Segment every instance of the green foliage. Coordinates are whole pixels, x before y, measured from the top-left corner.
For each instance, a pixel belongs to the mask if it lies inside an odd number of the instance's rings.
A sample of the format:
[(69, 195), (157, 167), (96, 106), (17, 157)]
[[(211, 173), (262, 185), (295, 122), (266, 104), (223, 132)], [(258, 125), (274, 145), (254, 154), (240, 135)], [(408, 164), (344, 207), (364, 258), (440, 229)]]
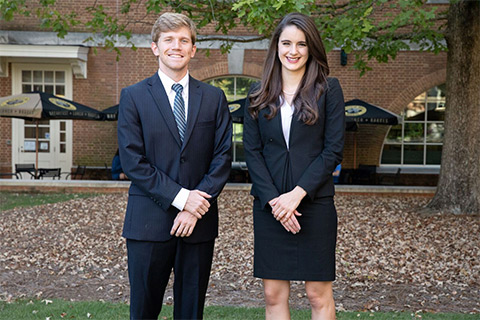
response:
[(238, 77), (226, 76), (228, 77), (215, 78), (206, 82), (214, 86), (222, 89), (226, 96), (228, 101), (232, 101), (246, 97), (249, 89), (253, 83), (257, 82), (258, 80), (252, 78), (242, 77)]
[(30, 11), (25, 9), (25, 0), (0, 0), (0, 20), (4, 20), (8, 21), (12, 20), (15, 14), (19, 14), (23, 15), (28, 16), (30, 15)]
[(50, 29), (57, 33), (58, 38), (64, 38), (67, 34), (70, 29), (80, 23), (76, 20), (77, 14), (76, 12), (72, 12), (68, 14), (62, 14), (55, 10), (49, 10), (46, 8), (40, 8), (36, 10), (37, 16), (41, 18), (41, 27), (46, 29)]
[[(398, 51), (407, 49), (414, 44), (421, 50), (437, 53), (446, 49), (444, 38), (444, 30), (446, 19), (446, 13), (431, 5), (426, 4), (427, 0), (355, 0), (347, 1), (325, 0), (238, 0), (234, 1), (220, 0), (194, 0), (190, 1), (170, 0), (123, 0), (117, 17), (116, 10), (108, 10), (102, 5), (94, 1), (93, 6), (66, 14), (60, 14), (55, 8), (57, 0), (40, 0), (33, 13), (40, 19), (42, 28), (54, 31), (62, 38), (77, 25), (93, 34), (85, 41), (90, 41), (109, 50), (114, 50), (120, 56), (120, 51), (115, 45), (122, 40), (136, 50), (131, 40), (130, 22), (134, 18), (128, 15), (134, 7), (144, 6), (147, 14), (155, 16), (167, 9), (187, 14), (200, 27), (213, 26), (215, 31), (225, 37), (212, 37), (222, 40), (221, 52), (228, 52), (236, 41), (252, 41), (268, 38), (281, 18), (289, 12), (302, 12), (314, 17), (324, 40), (327, 51), (337, 48), (343, 48), (346, 53), (355, 52), (354, 67), (360, 70), (361, 74), (370, 69), (367, 62), (373, 59), (384, 64), (397, 56)], [(13, 19), (16, 14), (27, 16), (32, 15), (32, 10), (25, 6), (26, 0), (0, 0), (1, 19), (8, 21)], [(228, 36), (230, 31), (239, 26), (245, 26), (257, 32), (259, 36), (246, 40)], [(86, 13), (89, 17), (87, 21), (81, 21), (78, 17)], [(80, 10), (87, 11), (80, 14)]]
[(343, 4), (336, 5), (337, 1), (326, 1), (330, 5), (319, 6), (323, 9), (316, 18), (317, 23), (320, 27), (327, 51), (337, 46), (343, 48), (346, 53), (356, 52), (354, 67), (360, 70), (362, 74), (369, 70), (368, 61), (374, 59), (379, 62), (386, 63), (397, 56), (398, 51), (409, 49), (410, 44), (416, 44), (420, 50), (438, 52), (446, 49), (443, 34), (443, 26), (436, 26), (439, 20), (445, 19), (444, 13), (439, 12), (438, 8), (425, 5), (425, 1), (400, 0), (396, 1), (378, 0), (358, 0)]
[(293, 0), (266, 0), (262, 1), (250, 0), (240, 0), (233, 3), (232, 10), (236, 12), (238, 17), (244, 25), (250, 26), (261, 35), (269, 36), (274, 29), (279, 19), (290, 12), (299, 12), (309, 14), (314, 6), (315, 1), (311, 0), (305, 0), (301, 1)]

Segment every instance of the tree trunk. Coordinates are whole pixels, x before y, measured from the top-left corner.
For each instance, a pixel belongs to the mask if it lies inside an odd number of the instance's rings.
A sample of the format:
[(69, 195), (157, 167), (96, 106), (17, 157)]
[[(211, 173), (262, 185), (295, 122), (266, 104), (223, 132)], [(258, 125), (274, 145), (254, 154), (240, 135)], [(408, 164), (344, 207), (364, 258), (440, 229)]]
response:
[(460, 1), (449, 6), (448, 23), (446, 35), (448, 51), (447, 64), (445, 131), (440, 174), (436, 194), (427, 207), (435, 212), (474, 215), (480, 214), (480, 1)]

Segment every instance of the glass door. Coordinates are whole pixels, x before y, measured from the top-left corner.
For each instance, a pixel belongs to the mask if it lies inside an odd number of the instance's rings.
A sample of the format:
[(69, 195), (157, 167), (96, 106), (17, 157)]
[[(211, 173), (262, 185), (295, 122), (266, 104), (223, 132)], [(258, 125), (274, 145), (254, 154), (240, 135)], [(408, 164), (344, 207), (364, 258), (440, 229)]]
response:
[[(37, 151), (38, 153), (38, 168), (61, 168), (62, 172), (70, 172), (72, 160), (72, 120), (29, 120), (13, 119), (12, 132), (13, 155), (12, 156), (13, 161), (12, 166), (17, 163), (35, 163)], [(55, 66), (41, 65), (13, 64), (13, 94), (22, 93), (29, 93), (35, 91), (40, 91), (71, 99), (71, 72), (69, 66)]]

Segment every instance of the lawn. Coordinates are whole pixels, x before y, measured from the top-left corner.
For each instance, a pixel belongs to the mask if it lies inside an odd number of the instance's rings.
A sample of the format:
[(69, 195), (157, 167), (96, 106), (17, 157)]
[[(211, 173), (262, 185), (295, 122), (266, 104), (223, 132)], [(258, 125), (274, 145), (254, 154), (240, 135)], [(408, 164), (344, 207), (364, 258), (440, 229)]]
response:
[[(92, 302), (72, 302), (60, 300), (52, 300), (45, 299), (41, 300), (19, 300), (12, 303), (0, 302), (0, 320), (22, 319), (40, 319), (44, 320), (67, 319), (98, 319), (107, 320), (128, 319), (129, 315), (128, 309), (128, 305), (122, 303)], [(337, 313), (337, 320), (370, 319), (385, 320), (389, 319), (408, 320), (416, 319), (439, 320), (468, 320), (479, 319), (478, 315), (465, 314), (427, 313), (395, 312), (341, 312)], [(248, 308), (228, 307), (210, 306), (205, 309), (204, 320), (214, 320), (221, 319), (229, 320), (264, 319), (264, 308)], [(292, 319), (305, 320), (310, 319), (310, 310), (292, 310)], [(159, 319), (164, 320), (172, 320), (172, 307), (167, 305), (163, 309)]]
[[(126, 202), (125, 195), (98, 195), (98, 198), (79, 201), (73, 206), (60, 206), (53, 208), (49, 206), (48, 210), (39, 209), (36, 215), (22, 213), (20, 209), (18, 212), (9, 212), (5, 213), (4, 217), (8, 217), (15, 222), (15, 217), (19, 217), (28, 221), (45, 221), (48, 225), (47, 242), (38, 237), (37, 230), (34, 223), (26, 225), (32, 225), (32, 229), (13, 230), (14, 235), (9, 235), (10, 239), (13, 239), (27, 248), (25, 252), (30, 252), (31, 256), (36, 258), (35, 254), (42, 253), (42, 246), (35, 246), (39, 243), (61, 242), (57, 238), (59, 229), (64, 233), (70, 230), (70, 224), (74, 233), (81, 235), (80, 239), (84, 240), (87, 244), (91, 243), (87, 239), (91, 239), (97, 244), (91, 248), (89, 252), (94, 248), (100, 250), (93, 255), (98, 258), (102, 256), (101, 252), (107, 252), (107, 258), (113, 258), (114, 264), (100, 264), (106, 269), (101, 269), (99, 273), (92, 273), (93, 278), (102, 276), (104, 273), (111, 279), (120, 279), (119, 275), (123, 275), (123, 270), (120, 268), (116, 269), (115, 264), (119, 263), (124, 255), (124, 251), (112, 252), (105, 249), (118, 247), (118, 240), (119, 236), (117, 231), (121, 229), (121, 224), (123, 213), (116, 215), (112, 213), (123, 211)], [(40, 319), (44, 320), (65, 319), (128, 319), (128, 305), (120, 302), (103, 302), (98, 300), (103, 299), (110, 301), (120, 301), (111, 298), (105, 290), (98, 293), (95, 286), (92, 292), (75, 300), (97, 300), (95, 301), (83, 301), (73, 302), (64, 300), (44, 299), (29, 299), (35, 295), (32, 290), (13, 294), (13, 298), (20, 297), (29, 297), (10, 302), (4, 301), (9, 299), (0, 287), (0, 320), (7, 319)], [(480, 314), (450, 313), (427, 313), (421, 312), (417, 313), (409, 311), (405, 312), (341, 312), (337, 313), (337, 319), (341, 320), (358, 319), (426, 319), (441, 320), (480, 319)], [(17, 207), (30, 207), (43, 204), (67, 201), (71, 199), (81, 199), (96, 196), (93, 194), (37, 194), (0, 192), (0, 212)], [(264, 319), (264, 308), (258, 308), (226, 307), (218, 306), (208, 306), (205, 311), (205, 319)], [(28, 282), (29, 274), (42, 270), (56, 270), (54, 266), (64, 260), (54, 260), (54, 257), (49, 257), (48, 261), (41, 260), (41, 269), (33, 265), (29, 270), (20, 268), (23, 262), (33, 263), (34, 262), (21, 260), (27, 255), (22, 251), (17, 256), (15, 250), (6, 250), (1, 253), (7, 257), (6, 253), (10, 253), (12, 257), (20, 257), (18, 263), (9, 265), (10, 272), (16, 272), (25, 282), (17, 287), (24, 287), (25, 283), (34, 283), (38, 285), (38, 276), (33, 278)], [(339, 207), (343, 213), (343, 218), (346, 222), (348, 217), (365, 216), (361, 214), (365, 209), (365, 204), (366, 200), (362, 198), (358, 200), (350, 198), (344, 199), (339, 197)], [(239, 278), (239, 271), (235, 269), (235, 279), (227, 278), (231, 273), (225, 272), (211, 277), (211, 282), (215, 284), (216, 289), (222, 288), (223, 283), (222, 280), (228, 285), (235, 284), (236, 278)], [(99, 235), (94, 232), (90, 232), (96, 236), (89, 238), (89, 231), (97, 226), (108, 226), (109, 233), (115, 241), (105, 238), (101, 243), (105, 243), (107, 247), (101, 246), (97, 240)], [(242, 223), (250, 227), (251, 221), (246, 219), (235, 210), (229, 210), (235, 213), (231, 215), (238, 220), (226, 220), (222, 223), (227, 226)], [(124, 296), (120, 297), (124, 301), (128, 299), (128, 280), (125, 276), (121, 281), (117, 281), (117, 290), (112, 293), (117, 296), (118, 292), (123, 292)], [(310, 311), (307, 309), (292, 310), (292, 319), (310, 319)], [(410, 218), (413, 222), (417, 233), (422, 225), (418, 223), (421, 222), (427, 226), (437, 226), (444, 221), (442, 220), (434, 224), (435, 221), (427, 221)], [(61, 291), (66, 292), (70, 289), (57, 284), (53, 275), (49, 280), (48, 285), (53, 286), (58, 297), (62, 297), (59, 293)], [(67, 273), (64, 276), (66, 281), (63, 284), (77, 283), (88, 284), (86, 280), (83, 283), (77, 275), (77, 278)], [(363, 310), (363, 304), (360, 296), (356, 296), (354, 300), (357, 306), (344, 306), (350, 310)], [(462, 295), (470, 296), (470, 300), (464, 301), (478, 301), (478, 297), (474, 295), (468, 295), (469, 291), (464, 292), (456, 292), (451, 295), (452, 299), (457, 297), (460, 299)], [(159, 319), (172, 319), (172, 310), (171, 306), (165, 306)], [(471, 232), (470, 238), (456, 236), (455, 238), (462, 239), (462, 247), (465, 247), (466, 239), (472, 238), (471, 243), (478, 243), (477, 238), (478, 232)], [(457, 228), (460, 235), (467, 234), (461, 226), (475, 226), (475, 223), (468, 223), (469, 220), (462, 221)], [(356, 292), (348, 284), (348, 278), (341, 278), (338, 282), (338, 286), (341, 290), (342, 281), (346, 283), (350, 295)], [(61, 246), (56, 249), (67, 250), (57, 255), (61, 258), (65, 252), (67, 252), (81, 249), (75, 247)], [(2, 229), (0, 223), (0, 230), (4, 231), (3, 238), (17, 223), (9, 224), (5, 224)], [(361, 211), (347, 209), (346, 204), (350, 204), (354, 201), (359, 201), (360, 204), (356, 207), (361, 208)], [(232, 203), (242, 208), (246, 202), (239, 197), (232, 197), (236, 202)], [(235, 239), (239, 232), (231, 234), (226, 234), (218, 240), (224, 240)], [(260, 293), (251, 294), (254, 296), (261, 297), (261, 287), (250, 285), (247, 290), (260, 290)], [(77, 254), (72, 256), (72, 261), (68, 262), (76, 266), (79, 262), (73, 258), (80, 256), (86, 256), (86, 252), (83, 254)], [(230, 297), (235, 294), (242, 294), (236, 285), (237, 291), (223, 290)], [(451, 230), (451, 225), (457, 222), (447, 217), (445, 223)], [(400, 299), (401, 306), (392, 310), (404, 310), (405, 300)], [(245, 247), (245, 240), (243, 236), (241, 243), (238, 239), (232, 242)], [(465, 307), (462, 311), (479, 310), (473, 308), (474, 304), (470, 304), (469, 307)], [(290, 305), (300, 308), (308, 308), (308, 303), (298, 307), (298, 300), (297, 304), (293, 303)], [(236, 261), (242, 260), (234, 257), (229, 260), (229, 265)], [(70, 215), (63, 214), (66, 210), (75, 209)], [(443, 305), (449, 305), (450, 300), (446, 299), (442, 300)], [(459, 309), (449, 308), (444, 312), (455, 311), (460, 311)], [(6, 242), (3, 247), (5, 249), (14, 242)], [(90, 269), (80, 272), (80, 277), (90, 271)], [(250, 271), (247, 269), (245, 277), (251, 278)], [(378, 282), (386, 286), (389, 286), (381, 278)], [(212, 291), (217, 297), (222, 290)], [(28, 236), (24, 237), (16, 236), (21, 234), (20, 230)], [(74, 223), (78, 223), (85, 228), (75, 227)], [(16, 244), (13, 248), (17, 250), (23, 250)], [(63, 221), (66, 217), (72, 218), (73, 220)], [(6, 273), (2, 280), (8, 281)], [(390, 204), (399, 205), (390, 199)], [(222, 305), (221, 300), (216, 300), (218, 305)], [(421, 310), (435, 310), (430, 308), (426, 307)], [(345, 246), (349, 248), (354, 248), (353, 244)], [(217, 264), (222, 261), (219, 258), (215, 260)], [(421, 242), (427, 244), (431, 242), (435, 244), (435, 240), (428, 242)], [(8, 272), (7, 269), (1, 268), (2, 272)], [(423, 274), (421, 269), (415, 274)], [(14, 273), (10, 279), (18, 277)], [(410, 288), (410, 286), (400, 288), (403, 290)], [(412, 305), (411, 310), (419, 310)], [(348, 238), (344, 237), (344, 242), (347, 243)], [(403, 209), (399, 209), (404, 217)], [(293, 293), (292, 300), (297, 296)], [(228, 242), (225, 247), (231, 247)], [(373, 291), (369, 292), (370, 299)], [(28, 209), (22, 211), (36, 211)], [(222, 269), (217, 266), (215, 267), (221, 271)], [(80, 288), (89, 288), (85, 285)], [(12, 261), (7, 259), (2, 262)], [(74, 240), (68, 243), (76, 243)], [(379, 294), (385, 294), (378, 290)], [(362, 269), (361, 265), (356, 268)], [(338, 302), (340, 307), (341, 298)], [(99, 211), (100, 208), (106, 212)], [(68, 296), (63, 298), (69, 300)], [(71, 269), (76, 272), (78, 269)], [(351, 215), (347, 216), (351, 210)], [(221, 251), (217, 247), (217, 252)], [(77, 205), (81, 202), (81, 206)], [(83, 220), (79, 218), (83, 216)], [(234, 252), (238, 252), (237, 248)], [(47, 268), (51, 265), (51, 269)], [(442, 253), (444, 249), (442, 246)]]
[(71, 200), (69, 199), (85, 198), (95, 196), (95, 194), (82, 193), (78, 194), (70, 193), (22, 193), (0, 192), (0, 212), (18, 207), (31, 207), (44, 204), (61, 202)]

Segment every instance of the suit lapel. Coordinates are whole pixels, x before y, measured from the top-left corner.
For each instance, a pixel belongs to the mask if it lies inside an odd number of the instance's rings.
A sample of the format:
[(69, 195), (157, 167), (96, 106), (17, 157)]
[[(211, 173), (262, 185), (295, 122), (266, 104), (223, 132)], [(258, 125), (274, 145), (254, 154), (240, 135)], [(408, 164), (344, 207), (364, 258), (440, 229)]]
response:
[(173, 136), (179, 145), (180, 146), (182, 145), (173, 113), (166, 93), (164, 87), (159, 78), (158, 74), (156, 73), (148, 80), (149, 90), (155, 102), (157, 107), (162, 115), (167, 125)]
[(188, 97), (189, 102), (188, 109), (187, 126), (184, 138), (183, 149), (190, 137), (192, 133), (198, 117), (200, 110), (201, 106), (202, 92), (199, 85), (198, 81), (191, 77), (189, 77), (189, 99)]
[[(290, 131), (289, 145), (291, 146), (292, 144), (293, 138), (295, 138), (295, 134), (300, 130), (300, 133), (304, 124), (298, 117), (298, 114), (294, 112), (292, 119)], [(324, 119), (325, 94), (324, 93), (318, 101), (317, 100), (317, 105), (319, 113), (319, 117)]]

